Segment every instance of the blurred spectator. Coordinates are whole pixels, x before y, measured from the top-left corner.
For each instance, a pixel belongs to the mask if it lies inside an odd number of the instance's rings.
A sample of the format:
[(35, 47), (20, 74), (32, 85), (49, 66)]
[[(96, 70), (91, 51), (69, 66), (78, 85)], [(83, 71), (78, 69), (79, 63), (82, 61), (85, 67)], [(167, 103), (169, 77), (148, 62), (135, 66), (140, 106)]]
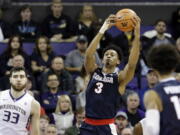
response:
[(58, 131), (58, 135), (63, 135), (65, 134), (65, 130), (72, 126), (73, 124), (74, 114), (72, 110), (72, 105), (70, 97), (67, 95), (62, 95), (58, 97), (58, 102), (57, 104), (55, 113), (52, 114), (52, 118), (51, 123), (55, 123), (56, 126)]
[(142, 119), (146, 116), (145, 115), (144, 111), (143, 111), (139, 109), (138, 108), (140, 101), (138, 100), (140, 100), (138, 95), (135, 91), (131, 91), (131, 93), (130, 91), (127, 97), (127, 108), (122, 110), (122, 111), (126, 112), (129, 121), (132, 125), (133, 126), (137, 123)]
[(156, 72), (152, 69), (149, 69), (149, 70), (146, 76), (147, 80), (147, 85), (143, 90), (142, 88), (139, 92), (140, 102), (140, 108), (145, 111), (145, 107), (143, 101), (144, 95), (146, 91), (151, 89), (155, 87), (154, 86), (158, 83), (158, 76)]
[(28, 56), (23, 50), (21, 37), (17, 35), (15, 35), (11, 37), (10, 38), (8, 42), (8, 46), (5, 52), (2, 53), (0, 57), (0, 62), (1, 68), (0, 70), (2, 75), (7, 75), (11, 72), (9, 72), (12, 67), (12, 58), (17, 55), (19, 54), (22, 55), (25, 61), (25, 64), (24, 65), (26, 69), (30, 71), (30, 60)]
[(19, 14), (20, 15), (20, 19), (16, 22), (13, 25), (13, 32), (14, 34), (18, 34), (22, 37), (24, 41), (31, 42), (35, 40), (35, 39), (40, 33), (38, 24), (32, 20), (32, 10), (30, 6), (29, 5), (25, 5), (21, 7)]
[(45, 134), (43, 135), (58, 135), (57, 128), (54, 124), (50, 124), (46, 127)]
[(77, 19), (78, 23), (78, 35), (86, 35), (88, 39), (89, 44), (94, 37), (96, 33), (95, 28), (96, 30), (96, 26), (99, 20), (98, 19), (94, 11), (93, 6), (89, 4), (85, 4), (82, 8), (80, 13)]
[[(65, 62), (65, 66), (67, 70), (71, 72), (73, 76), (74, 75), (75, 77), (74, 78), (81, 73), (80, 72), (80, 71), (84, 62), (85, 54), (86, 48), (87, 50), (88, 42), (87, 37), (83, 35), (79, 35), (81, 36), (78, 36), (76, 43), (77, 47), (77, 49), (73, 50), (67, 54)], [(101, 65), (101, 62), (99, 57), (97, 53), (96, 52), (95, 58), (96, 56), (96, 63), (97, 65)]]
[(85, 92), (86, 94), (86, 89), (89, 82), (90, 77), (87, 73), (84, 66), (83, 65), (80, 73), (80, 77), (79, 75), (75, 80), (76, 90), (76, 95), (77, 93), (76, 98), (76, 109), (80, 108), (81, 107), (85, 107), (86, 103), (86, 96)]
[(118, 135), (121, 135), (122, 130), (127, 127), (132, 128), (131, 124), (129, 123), (127, 114), (126, 113), (122, 111), (118, 111), (115, 117), (115, 122)]
[(49, 114), (55, 112), (56, 107), (58, 99), (58, 96), (62, 94), (64, 94), (64, 92), (59, 90), (59, 86), (61, 83), (60, 81), (59, 83), (58, 76), (54, 73), (50, 74), (48, 74), (47, 87), (48, 85), (49, 91), (42, 94), (41, 98), (42, 102), (42, 106), (43, 106), (47, 114)]
[(133, 131), (132, 128), (124, 128), (122, 131), (121, 135), (133, 135)]
[(9, 24), (2, 19), (3, 15), (3, 11), (0, 7), (0, 42), (8, 42), (8, 40), (7, 40), (10, 36), (11, 33), (10, 24)]
[[(49, 40), (46, 36), (42, 36), (38, 37), (36, 41), (36, 45), (34, 50), (31, 56), (31, 66), (33, 73), (36, 78), (37, 85), (38, 84), (41, 82), (40, 77), (42, 73), (42, 72), (46, 71), (50, 68), (52, 59), (56, 56), (55, 55), (51, 48)], [(41, 86), (37, 87), (40, 88), (40, 87)]]
[(50, 119), (49, 118), (47, 115), (42, 115), (40, 118), (40, 135), (45, 135), (45, 131), (49, 124)]
[(68, 71), (64, 69), (64, 61), (62, 57), (58, 56), (57, 56), (52, 60), (51, 65), (51, 69), (50, 67), (49, 71), (44, 72), (41, 77), (42, 77), (41, 80), (42, 80), (41, 85), (41, 91), (44, 92), (48, 91), (47, 82), (48, 78), (48, 74), (55, 73), (58, 77), (58, 79), (61, 84), (60, 83), (60, 88), (58, 89), (63, 90), (69, 93), (70, 94), (74, 92), (75, 87), (73, 83), (73, 79), (69, 72)]
[(156, 46), (160, 45), (161, 44), (175, 44), (175, 43), (174, 39), (170, 36), (169, 36), (166, 34), (165, 33), (167, 30), (167, 24), (165, 20), (160, 19), (156, 21), (155, 24), (155, 34), (151, 37), (150, 38), (145, 35), (142, 37), (143, 47), (144, 54), (146, 54), (150, 47), (155, 45)]
[(176, 11), (172, 13), (172, 19), (171, 17), (172, 24), (173, 36), (176, 40), (179, 36), (180, 38), (180, 6), (179, 9), (178, 7)]
[(82, 108), (77, 109), (75, 113), (75, 116), (76, 120), (75, 118), (76, 121), (74, 125), (66, 130), (65, 133), (65, 135), (79, 135), (80, 132), (79, 129), (81, 126), (81, 125), (84, 120), (85, 116), (85, 109), (81, 107)]
[(49, 37), (51, 41), (56, 42), (63, 42), (67, 41), (71, 42), (75, 40), (75, 36), (74, 38), (75, 32), (75, 24), (71, 18), (63, 13), (63, 5), (60, 0), (52, 0), (51, 9), (52, 13), (43, 21), (43, 29), (42, 27), (43, 34), (44, 34)]
[[(178, 39), (177, 37), (176, 43), (176, 47), (179, 53), (180, 53), (180, 36)], [(175, 72), (180, 73), (180, 61), (176, 68)]]
[[(22, 55), (17, 55), (13, 57), (12, 60), (12, 67), (24, 67), (24, 61), (25, 61)], [(6, 75), (0, 78), (0, 83), (1, 81), (0, 85), (0, 89), (2, 90), (9, 89), (10, 88), (9, 75), (9, 74)], [(32, 76), (28, 70), (27, 69), (28, 74), (28, 78), (31, 77), (32, 77), (32, 82), (33, 80), (32, 84), (33, 83), (32, 85), (35, 85), (35, 83)]]

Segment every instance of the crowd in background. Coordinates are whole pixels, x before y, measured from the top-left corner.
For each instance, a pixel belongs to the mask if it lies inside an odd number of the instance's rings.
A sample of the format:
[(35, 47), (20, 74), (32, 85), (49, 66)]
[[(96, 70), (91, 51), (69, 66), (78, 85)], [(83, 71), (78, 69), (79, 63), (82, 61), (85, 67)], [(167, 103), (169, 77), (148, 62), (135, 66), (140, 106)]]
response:
[[(51, 14), (44, 19), (41, 24), (39, 24), (32, 20), (32, 10), (30, 6), (26, 5), (22, 6), (19, 13), (20, 19), (11, 25), (1, 19), (0, 20), (0, 41), (7, 43), (7, 49), (0, 55), (0, 90), (10, 89), (9, 76), (11, 67), (25, 67), (28, 72), (28, 83), (27, 88), (31, 91), (33, 96), (41, 103), (41, 119), (40, 123), (41, 135), (49, 135), (50, 133), (54, 133), (54, 135), (77, 135), (79, 132), (79, 128), (85, 116), (85, 92), (90, 76), (86, 73), (83, 65), (85, 52), (89, 44), (99, 29), (102, 23), (102, 20), (96, 16), (92, 6), (87, 4), (83, 6), (81, 11), (75, 21), (72, 19), (63, 12), (63, 4), (58, 0), (54, 0), (51, 5)], [(172, 22), (171, 33), (167, 33), (167, 21), (160, 19), (155, 21), (154, 28), (142, 34), (141, 39), (141, 55), (137, 67), (134, 79), (127, 85), (126, 92), (119, 100), (119, 106), (117, 114), (115, 118), (115, 122), (117, 126), (118, 135), (131, 135), (133, 126), (144, 118), (145, 109), (143, 103), (143, 97), (145, 92), (155, 86), (158, 81), (158, 77), (155, 71), (149, 68), (146, 59), (146, 55), (150, 47), (168, 43), (176, 46), (178, 51), (180, 52), (180, 9), (176, 9), (178, 10), (172, 14)], [(121, 48), (123, 55), (123, 60), (116, 70), (121, 70), (127, 62), (131, 46), (131, 42), (133, 38), (132, 32), (123, 32), (114, 37), (109, 33), (105, 33), (99, 45), (96, 55), (96, 64), (101, 67), (102, 65), (100, 59), (102, 59), (102, 49), (109, 45), (113, 44)], [(68, 53), (66, 56), (59, 56), (52, 50), (51, 43), (53, 42), (75, 42), (76, 48)], [(24, 52), (22, 47), (24, 42), (32, 42), (36, 45), (33, 52), (30, 56)], [(177, 79), (180, 80), (180, 64), (179, 64), (174, 74)], [(0, 13), (0, 19), (2, 15), (2, 10)]]

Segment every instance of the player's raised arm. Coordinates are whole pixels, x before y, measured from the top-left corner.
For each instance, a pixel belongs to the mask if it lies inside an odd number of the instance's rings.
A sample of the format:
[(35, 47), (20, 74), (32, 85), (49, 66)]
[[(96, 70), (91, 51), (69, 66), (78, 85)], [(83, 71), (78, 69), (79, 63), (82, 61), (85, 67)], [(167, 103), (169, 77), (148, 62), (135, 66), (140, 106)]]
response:
[(32, 108), (31, 106), (32, 110), (31, 112), (32, 116), (32, 120), (31, 123), (32, 127), (31, 131), (31, 135), (40, 135), (40, 130), (39, 132), (40, 126), (39, 128), (40, 116), (40, 104), (35, 100), (33, 100), (32, 103)]
[(95, 58), (94, 56), (99, 43), (105, 32), (105, 31), (115, 24), (115, 19), (116, 19), (115, 15), (110, 15), (105, 21), (104, 23), (97, 34), (92, 41), (86, 51), (85, 58), (85, 63), (84, 63), (86, 71), (89, 73), (92, 73), (97, 67), (97, 65), (95, 63)]
[(131, 48), (128, 62), (123, 71), (119, 72), (119, 80), (120, 82), (119, 91), (122, 95), (124, 93), (125, 87), (129, 81), (131, 81), (134, 76), (135, 68), (136, 70), (136, 65), (138, 61), (140, 52), (140, 22), (141, 22), (139, 17), (137, 16), (132, 19), (132, 20), (134, 23), (134, 38), (132, 42), (132, 48)]

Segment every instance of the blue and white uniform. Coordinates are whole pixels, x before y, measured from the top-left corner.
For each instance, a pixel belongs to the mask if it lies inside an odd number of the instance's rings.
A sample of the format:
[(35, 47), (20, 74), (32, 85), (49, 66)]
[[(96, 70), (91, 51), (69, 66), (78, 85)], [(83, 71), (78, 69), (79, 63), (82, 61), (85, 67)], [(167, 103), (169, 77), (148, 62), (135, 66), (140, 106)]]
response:
[(180, 82), (179, 82), (172, 77), (173, 78), (168, 78), (160, 81), (160, 83), (154, 88), (156, 92), (157, 92), (160, 97), (162, 101), (163, 106), (163, 110), (160, 114), (160, 135), (180, 135)]
[(31, 104), (33, 99), (34, 99), (30, 94), (26, 92), (25, 94), (20, 97), (16, 99), (13, 98), (10, 92), (10, 90), (4, 90), (6, 91), (2, 91), (0, 95), (0, 135), (26, 135), (28, 134), (27, 127), (29, 121), (31, 110)]
[(101, 68), (97, 68), (92, 75), (86, 90), (86, 119), (81, 128), (81, 135), (93, 135), (97, 134), (102, 135), (117, 135), (116, 129), (114, 123), (114, 118), (116, 114), (118, 107), (119, 103), (118, 102), (120, 98), (120, 95), (118, 91), (119, 84), (117, 72), (107, 74), (103, 73)]

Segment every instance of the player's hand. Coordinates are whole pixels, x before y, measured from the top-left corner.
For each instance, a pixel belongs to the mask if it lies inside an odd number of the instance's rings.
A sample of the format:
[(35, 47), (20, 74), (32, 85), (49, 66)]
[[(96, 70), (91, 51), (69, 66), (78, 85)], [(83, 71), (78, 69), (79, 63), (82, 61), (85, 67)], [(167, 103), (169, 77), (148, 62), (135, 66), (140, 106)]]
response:
[(135, 39), (139, 39), (140, 37), (140, 27), (141, 19), (137, 16), (135, 16), (132, 20), (134, 27), (133, 25), (134, 29), (134, 33)]
[(104, 34), (106, 30), (107, 30), (113, 26), (115, 25), (116, 16), (112, 14), (113, 15), (111, 15), (107, 18), (99, 31), (101, 34)]

